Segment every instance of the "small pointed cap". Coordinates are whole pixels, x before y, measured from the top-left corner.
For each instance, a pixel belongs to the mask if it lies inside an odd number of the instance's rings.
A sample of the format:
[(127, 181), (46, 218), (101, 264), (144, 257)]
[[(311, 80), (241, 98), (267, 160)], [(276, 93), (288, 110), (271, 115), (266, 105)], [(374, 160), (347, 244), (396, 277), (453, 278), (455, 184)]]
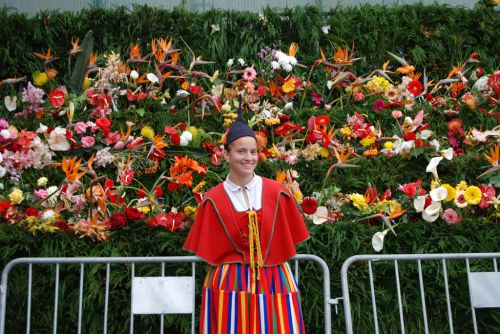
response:
[(253, 130), (249, 126), (247, 122), (243, 117), (241, 109), (242, 103), (240, 95), (240, 104), (237, 118), (230, 127), (226, 136), (226, 145), (227, 145), (238, 139), (242, 137), (248, 136), (256, 139), (256, 136)]

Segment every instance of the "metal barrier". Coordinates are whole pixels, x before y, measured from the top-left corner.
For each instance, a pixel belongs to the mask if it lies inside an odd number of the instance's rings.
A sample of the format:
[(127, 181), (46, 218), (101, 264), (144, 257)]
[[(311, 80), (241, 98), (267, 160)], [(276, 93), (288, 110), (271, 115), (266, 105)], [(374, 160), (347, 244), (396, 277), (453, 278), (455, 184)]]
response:
[[(161, 314), (161, 333), (163, 333), (163, 314), (170, 313), (191, 313), (191, 333), (195, 334), (195, 307), (184, 308), (180, 311), (167, 311), (163, 309), (158, 312), (149, 310), (144, 311), (140, 303), (136, 303), (133, 296), (140, 296), (140, 293), (134, 293), (134, 289), (139, 292), (148, 291), (153, 294), (155, 290), (147, 290), (152, 285), (165, 283), (161, 280), (151, 284), (146, 283), (146, 290), (138, 290), (144, 288), (145, 280), (135, 280), (135, 264), (156, 263), (161, 265), (161, 277), (165, 277), (165, 264), (176, 263), (191, 263), (192, 267), (190, 279), (194, 282), (196, 271), (196, 263), (204, 262), (199, 258), (194, 256), (180, 256), (178, 257), (121, 257), (99, 258), (86, 257), (64, 258), (20, 258), (10, 261), (5, 267), (2, 273), (0, 288), (0, 334), (5, 334), (8, 285), (9, 274), (14, 267), (20, 265), (28, 265), (28, 282), (26, 318), (26, 333), (30, 332), (32, 296), (33, 265), (55, 265), (55, 276), (53, 324), (52, 332), (57, 334), (58, 320), (58, 300), (60, 285), (60, 273), (62, 265), (80, 265), (78, 312), (77, 334), (82, 332), (82, 325), (85, 265), (96, 264), (106, 264), (106, 272), (103, 333), (106, 334), (108, 330), (108, 312), (111, 264), (130, 264), (132, 285), (131, 302), (130, 334), (134, 332), (134, 314)], [(327, 265), (324, 260), (314, 255), (306, 254), (298, 254), (291, 259), (295, 264), (295, 275), (298, 282), (299, 278), (299, 261), (306, 260), (312, 261), (319, 265), (323, 272), (324, 306), (325, 328), (325, 334), (331, 334), (331, 304), (337, 304), (338, 300), (330, 300), (330, 273)], [(191, 291), (188, 298), (192, 298), (189, 305), (194, 305), (194, 284), (188, 286)]]
[[(500, 258), (500, 253), (465, 253), (461, 254), (411, 254), (407, 255), (403, 254), (399, 255), (359, 255), (353, 256), (347, 259), (342, 266), (341, 275), (344, 307), (346, 328), (346, 334), (354, 334), (348, 280), (348, 270), (353, 263), (360, 262), (368, 262), (368, 273), (370, 282), (371, 302), (375, 332), (377, 334), (379, 333), (379, 326), (377, 313), (377, 305), (375, 295), (374, 278), (372, 262), (393, 261), (399, 313), (399, 320), (401, 333), (405, 334), (405, 326), (398, 261), (417, 261), (418, 269), (418, 276), (424, 328), (426, 334), (429, 333), (429, 328), (425, 298), (425, 291), (422, 268), (422, 261), (428, 261), (435, 260), (441, 261), (448, 316), (448, 325), (452, 334), (454, 333), (447, 269), (447, 260), (465, 260), (466, 269), (474, 333), (478, 333), (475, 308), (492, 307), (500, 307), (500, 274), (498, 271), (497, 258)], [(493, 272), (471, 272), (470, 267), (470, 259), (493, 259)], [(386, 332), (383, 328), (381, 332)]]

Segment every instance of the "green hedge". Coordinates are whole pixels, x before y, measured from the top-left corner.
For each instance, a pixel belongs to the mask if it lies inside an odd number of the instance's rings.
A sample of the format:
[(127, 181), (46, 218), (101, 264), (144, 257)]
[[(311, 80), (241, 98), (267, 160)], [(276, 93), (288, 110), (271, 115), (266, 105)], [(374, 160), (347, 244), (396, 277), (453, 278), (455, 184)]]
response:
[[(317, 7), (297, 7), (277, 12), (268, 7), (262, 15), (246, 12), (215, 10), (199, 13), (190, 12), (181, 7), (170, 10), (159, 9), (146, 6), (120, 7), (113, 9), (85, 9), (77, 13), (41, 12), (31, 17), (0, 8), (0, 78), (19, 76), (38, 70), (33, 52), (40, 52), (50, 47), (57, 56), (65, 58), (68, 52), (67, 47), (72, 36), (83, 38), (88, 30), (94, 30), (95, 50), (100, 53), (111, 49), (127, 55), (130, 43), (137, 43), (144, 47), (154, 38), (172, 36), (176, 42), (182, 38), (199, 56), (223, 64), (231, 58), (253, 59), (259, 50), (274, 43), (283, 48), (296, 41), (300, 46), (299, 55), (301, 60), (308, 63), (319, 58), (319, 49), (330, 50), (339, 47), (355, 45), (356, 53), (364, 58), (358, 64), (358, 73), (371, 70), (376, 66), (380, 66), (388, 59), (385, 50), (406, 57), (418, 68), (426, 68), (428, 73), (442, 77), (456, 64), (463, 61), (472, 51), (481, 53), (482, 66), (489, 71), (498, 68), (500, 49), (497, 32), (500, 25), (500, 14), (487, 5), (478, 5), (473, 9), (453, 8), (443, 5), (414, 4), (392, 7), (367, 5), (337, 8), (325, 13), (319, 11)], [(321, 28), (328, 25), (332, 28), (328, 34), (324, 34)], [(221, 31), (213, 32), (211, 25), (218, 25)]]

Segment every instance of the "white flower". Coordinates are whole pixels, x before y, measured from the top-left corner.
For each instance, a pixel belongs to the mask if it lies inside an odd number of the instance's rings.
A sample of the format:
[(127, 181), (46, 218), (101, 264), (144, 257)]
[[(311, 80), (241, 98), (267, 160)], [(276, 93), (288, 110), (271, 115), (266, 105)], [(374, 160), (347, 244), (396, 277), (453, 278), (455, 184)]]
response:
[(276, 61), (272, 61), (271, 64), (272, 69), (275, 70), (279, 69), (280, 67), (279, 63)]
[(5, 139), (9, 139), (11, 138), (11, 134), (9, 130), (5, 129), (4, 129), (0, 131), (0, 135), (3, 139), (7, 140)]
[(313, 220), (313, 223), (317, 225), (318, 225), (322, 224), (328, 220), (328, 210), (327, 208), (323, 206), (319, 206), (316, 211), (316, 212), (311, 215)]
[(432, 131), (428, 130), (424, 130), (420, 132), (421, 138), (425, 140), (427, 140), (432, 135)]
[(227, 66), (229, 67), (233, 65), (234, 63), (234, 58), (233, 60), (232, 58), (227, 61)]
[(432, 172), (436, 180), (437, 178), (438, 180), (437, 167), (442, 159), (443, 159), (442, 155), (441, 157), (435, 157), (431, 159), (427, 167), (426, 168), (426, 172)]
[[(6, 169), (4, 167), (0, 166), (0, 178), (3, 178), (4, 177), (6, 173)], [(3, 183), (2, 185), (2, 191), (3, 189)]]
[(41, 219), (43, 220), (47, 220), (53, 218), (55, 216), (55, 212), (51, 209), (49, 209), (45, 210), (42, 214), (42, 215)]
[(422, 218), (428, 222), (434, 222), (439, 216), (441, 209), (441, 202), (432, 202), (424, 211), (422, 214)]
[(36, 131), (36, 133), (46, 133), (48, 131), (48, 127), (41, 123), (40, 122), (39, 127)]
[(324, 25), (326, 26), (322, 26), (322, 28), (321, 28), (324, 34), (328, 34), (329, 33), (331, 28), (330, 25)]
[(424, 210), (425, 202), (425, 196), (417, 196), (416, 198), (415, 196), (413, 203), (414, 207), (417, 212), (421, 212)]
[(433, 201), (438, 202), (443, 200), (446, 199), (446, 198), (448, 194), (448, 190), (442, 186), (431, 190), (430, 193), (430, 195)]
[(293, 68), (291, 64), (285, 64), (283, 67), (283, 68), (286, 72), (290, 72), (294, 69)]
[(3, 155), (4, 154), (0, 153), (0, 164), (3, 160)]
[(238, 61), (241, 66), (244, 66), (245, 64), (245, 60), (241, 58), (239, 58)]
[(434, 147), (434, 148), (436, 152), (439, 151), (440, 147), (440, 144), (437, 139), (434, 139), (428, 143), (433, 147)]
[(176, 96), (183, 98), (188, 96), (191, 94), (187, 91), (182, 89), (178, 90), (177, 89)]
[(130, 73), (130, 78), (135, 80), (139, 78), (139, 74), (136, 70), (132, 70)]
[(180, 146), (188, 146), (190, 141), (192, 140), (192, 133), (188, 131), (185, 131), (181, 134), (180, 139)]
[(5, 96), (4, 101), (5, 107), (6, 105), (7, 110), (11, 112), (16, 110), (17, 108), (17, 96)]
[(477, 91), (481, 92), (486, 91), (487, 91), (491, 88), (488, 85), (489, 76), (483, 76), (476, 81), (472, 88)]
[(211, 25), (212, 33), (214, 33), (220, 31), (220, 28), (219, 24), (213, 24)]
[(146, 76), (149, 81), (153, 84), (158, 83), (159, 81), (158, 77), (154, 74), (152, 73), (148, 73)]
[(289, 109), (293, 109), (293, 102), (289, 102), (285, 104), (284, 108), (285, 110)]
[(49, 137), (47, 141), (51, 150), (55, 151), (66, 151), (70, 149), (70, 144), (66, 137), (66, 129), (60, 127), (56, 127), (53, 131), (50, 132)]
[(215, 96), (219, 97), (221, 96), (223, 92), (224, 86), (223, 84), (219, 84), (217, 85), (213, 85), (211, 91), (212, 95)]
[(327, 83), (327, 87), (330, 91), (332, 89), (334, 82), (332, 80), (328, 80)]
[(46, 177), (40, 177), (37, 181), (37, 185), (38, 187), (42, 187), (46, 186), (47, 182), (48, 182), (48, 178)]
[(450, 147), (444, 150), (441, 150), (440, 152), (444, 158), (446, 158), (448, 160), (452, 160), (454, 151), (452, 147)]
[(387, 229), (381, 232), (377, 232), (373, 235), (372, 240), (372, 245), (373, 249), (377, 252), (379, 252), (383, 249), (384, 243), (384, 239), (387, 234), (387, 233), (389, 230)]

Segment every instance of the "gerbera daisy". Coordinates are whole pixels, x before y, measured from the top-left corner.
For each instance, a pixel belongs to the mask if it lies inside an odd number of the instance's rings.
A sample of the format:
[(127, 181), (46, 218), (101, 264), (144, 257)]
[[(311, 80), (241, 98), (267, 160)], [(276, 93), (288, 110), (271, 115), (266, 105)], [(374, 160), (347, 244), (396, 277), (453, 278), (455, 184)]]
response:
[(317, 202), (314, 198), (309, 197), (305, 197), (301, 204), (302, 209), (305, 214), (314, 214), (316, 211), (318, 207), (318, 203)]
[(243, 74), (243, 79), (247, 81), (253, 81), (256, 77), (257, 74), (254, 68), (252, 67), (246, 67)]
[(476, 186), (470, 186), (468, 187), (467, 187), (464, 193), (464, 198), (467, 202), (467, 203), (472, 205), (476, 205), (480, 202), (482, 197), (482, 193), (480, 189)]

